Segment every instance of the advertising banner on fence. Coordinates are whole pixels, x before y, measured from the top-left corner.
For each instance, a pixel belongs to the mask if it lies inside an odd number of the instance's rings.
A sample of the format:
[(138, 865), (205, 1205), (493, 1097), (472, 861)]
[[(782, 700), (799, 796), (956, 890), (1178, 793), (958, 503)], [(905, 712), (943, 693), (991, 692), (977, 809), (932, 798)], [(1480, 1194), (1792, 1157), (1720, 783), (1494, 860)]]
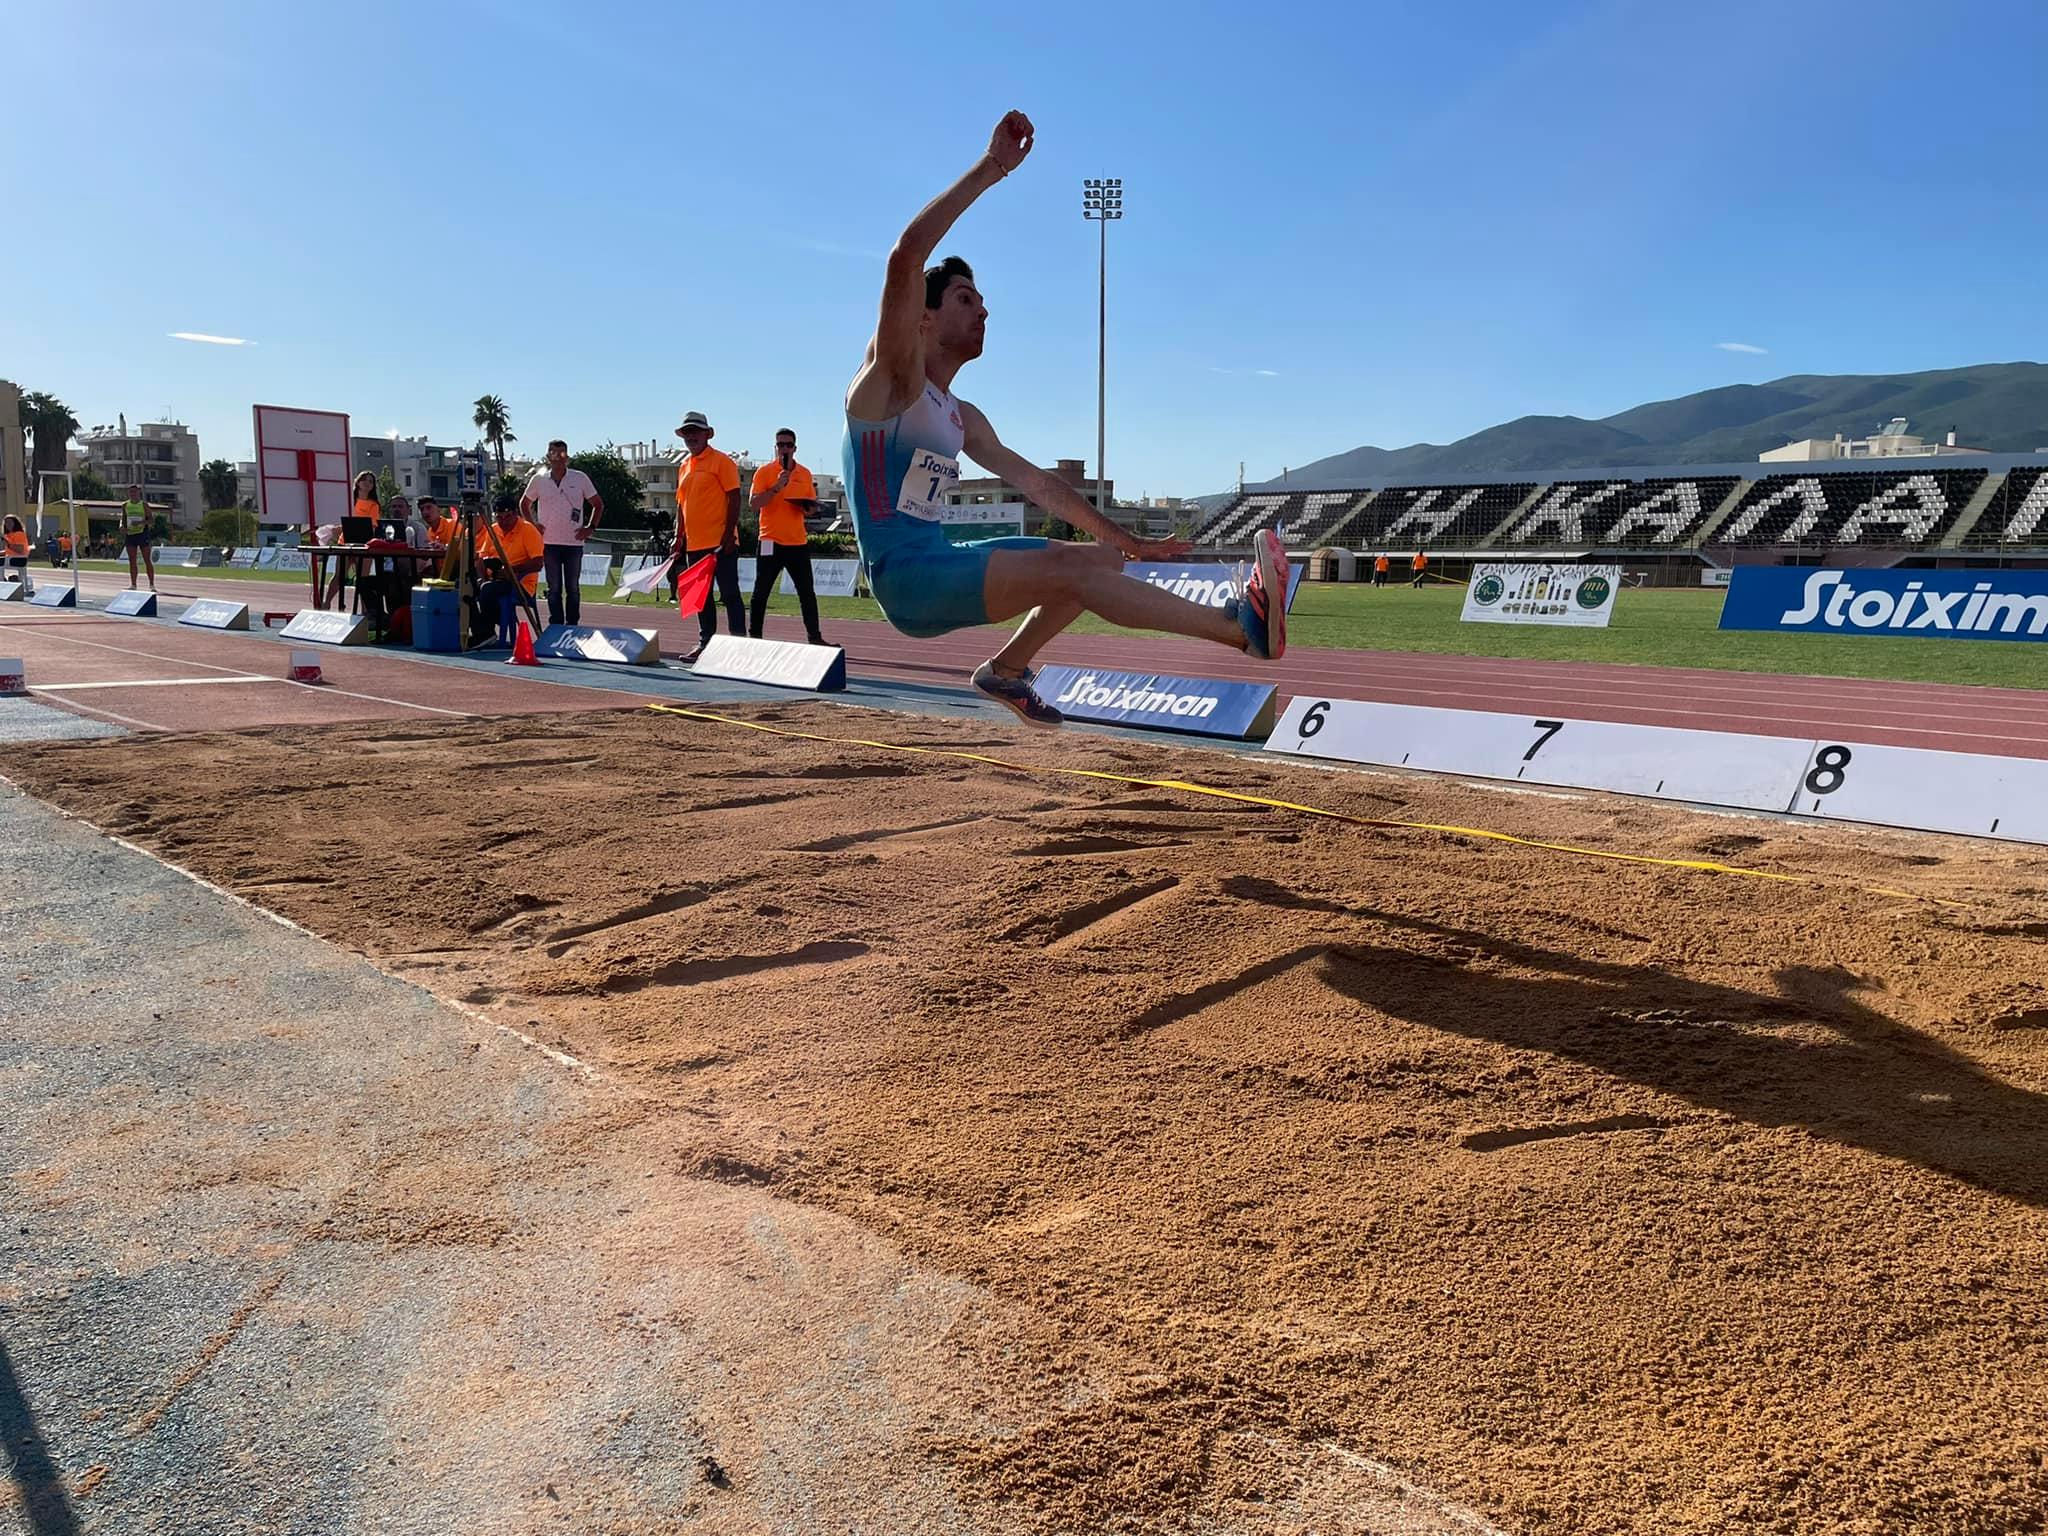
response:
[(1047, 665), (1038, 670), (1035, 686), (1040, 698), (1070, 717), (1116, 724), (1241, 739), (1269, 735), (1274, 720), (1275, 685)]
[(1721, 611), (1720, 629), (1964, 639), (2048, 640), (2048, 570), (1851, 570), (1746, 566), (1738, 568)]
[(1461, 621), (1499, 623), (1607, 627), (1622, 574), (1620, 566), (1540, 563), (1479, 563), (1474, 567), (1461, 614)]
[[(1205, 606), (1220, 607), (1238, 594), (1239, 567), (1212, 563), (1194, 564), (1126, 563), (1124, 573)], [(1290, 612), (1305, 569), (1302, 563), (1290, 563), (1287, 605)]]

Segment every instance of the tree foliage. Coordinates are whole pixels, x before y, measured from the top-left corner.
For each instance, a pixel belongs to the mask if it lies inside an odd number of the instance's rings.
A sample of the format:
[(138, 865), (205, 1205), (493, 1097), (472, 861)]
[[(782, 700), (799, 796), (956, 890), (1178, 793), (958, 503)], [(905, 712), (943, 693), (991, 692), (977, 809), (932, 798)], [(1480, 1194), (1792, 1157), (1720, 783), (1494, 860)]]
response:
[(619, 529), (645, 529), (647, 525), (642, 484), (623, 455), (610, 443), (601, 448), (570, 456), (569, 465), (584, 472), (590, 479), (604, 503), (602, 526)]
[(120, 499), (115, 490), (98, 472), (88, 465), (82, 465), (72, 472), (72, 493), (78, 499), (84, 501), (106, 501)]
[(257, 539), (257, 520), (254, 511), (230, 506), (208, 510), (202, 518), (199, 530), (201, 546), (236, 548), (253, 546)]
[(204, 464), (200, 471), (200, 483), (205, 506), (211, 510), (235, 508), (239, 497), (239, 478), (234, 464), (224, 459), (215, 459)]
[(509, 428), (509, 410), (501, 397), (487, 394), (476, 399), (472, 422), (494, 449), (497, 471), (501, 477), (505, 472), (505, 443), (517, 440), (517, 436)]
[(48, 470), (60, 472), (66, 468), (68, 439), (79, 429), (80, 422), (65, 404), (48, 392), (27, 392), (21, 398), (20, 415), (21, 423), (32, 444), (30, 465), (32, 480), (26, 500), (33, 500), (33, 472)]

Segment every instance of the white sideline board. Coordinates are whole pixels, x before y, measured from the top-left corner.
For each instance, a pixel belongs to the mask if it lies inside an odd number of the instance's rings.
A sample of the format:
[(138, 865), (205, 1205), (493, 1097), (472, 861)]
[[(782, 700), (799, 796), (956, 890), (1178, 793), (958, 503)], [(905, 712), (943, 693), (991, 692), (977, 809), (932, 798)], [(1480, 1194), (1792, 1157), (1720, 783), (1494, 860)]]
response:
[(1299, 696), (1291, 700), (1265, 746), (1265, 751), (1550, 786), (1602, 790), (1659, 799), (2048, 844), (2048, 760), (1899, 748), (1808, 737), (1788, 738)]
[(2048, 760), (1835, 742), (1819, 743), (1792, 810), (1805, 815), (2048, 844)]

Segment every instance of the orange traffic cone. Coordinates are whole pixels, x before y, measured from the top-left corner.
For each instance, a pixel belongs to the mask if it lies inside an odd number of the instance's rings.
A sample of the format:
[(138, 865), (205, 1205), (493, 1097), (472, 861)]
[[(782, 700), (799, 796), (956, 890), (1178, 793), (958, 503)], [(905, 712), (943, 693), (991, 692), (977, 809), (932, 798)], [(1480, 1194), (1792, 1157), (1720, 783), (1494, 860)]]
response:
[(513, 653), (507, 664), (523, 666), (542, 666), (535, 654), (531, 629), (523, 617), (519, 620), (516, 632)]

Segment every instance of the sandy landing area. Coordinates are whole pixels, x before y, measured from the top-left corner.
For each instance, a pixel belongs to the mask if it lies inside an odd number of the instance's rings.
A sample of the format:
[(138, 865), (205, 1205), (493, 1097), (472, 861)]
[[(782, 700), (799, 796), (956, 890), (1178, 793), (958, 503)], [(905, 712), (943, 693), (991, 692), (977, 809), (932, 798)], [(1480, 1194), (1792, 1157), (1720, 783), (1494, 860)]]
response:
[[(1146, 777), (1194, 780), (1371, 815), (1473, 825), (1600, 848), (1808, 874), (1810, 883), (1770, 883), (1421, 832), (1374, 830), (1164, 790), (775, 736), (656, 712), (118, 739), (0, 750), (0, 772), (47, 799), (570, 1054), (689, 1132), (674, 1154), (694, 1171), (848, 1215), (926, 1263), (993, 1291), (1033, 1321), (1013, 1360), (1020, 1380), (1068, 1384), (1066, 1411), (998, 1444), (934, 1444), (968, 1494), (1065, 1529), (1200, 1529), (1294, 1497), (1333, 1456), (1386, 1464), (1516, 1532), (2012, 1532), (2041, 1529), (2048, 1506), (2048, 856), (2006, 845), (1696, 814), (1610, 798), (1518, 794), (1074, 735), (1052, 738), (794, 703), (735, 712), (756, 720)], [(591, 1210), (586, 1241), (612, 1242), (618, 1217)]]

